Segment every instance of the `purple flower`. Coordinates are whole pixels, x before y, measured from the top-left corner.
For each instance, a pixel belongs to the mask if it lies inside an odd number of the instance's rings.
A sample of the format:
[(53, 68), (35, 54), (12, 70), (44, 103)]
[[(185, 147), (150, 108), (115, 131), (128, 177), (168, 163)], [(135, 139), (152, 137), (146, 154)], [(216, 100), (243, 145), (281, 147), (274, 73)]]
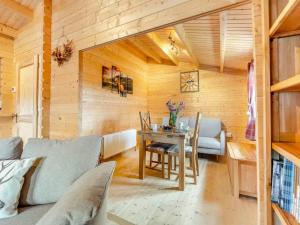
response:
[(166, 104), (168, 108), (169, 111), (177, 115), (180, 112), (185, 109), (185, 105), (184, 102), (181, 101), (178, 105), (170, 100), (166, 103)]

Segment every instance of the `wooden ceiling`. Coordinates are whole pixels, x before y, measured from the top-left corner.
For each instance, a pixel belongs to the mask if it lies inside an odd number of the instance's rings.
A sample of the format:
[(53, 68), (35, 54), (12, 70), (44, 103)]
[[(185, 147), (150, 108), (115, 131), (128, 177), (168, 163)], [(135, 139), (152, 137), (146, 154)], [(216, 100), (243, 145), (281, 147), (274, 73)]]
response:
[(27, 23), (32, 20), (33, 16), (33, 11), (34, 9), (40, 1), (41, 0), (0, 0), (0, 34), (2, 34), (10, 37), (15, 38), (18, 29), (22, 27)]
[[(128, 39), (126, 43), (129, 49), (134, 49), (138, 51), (142, 54), (148, 63), (152, 63), (176, 65), (180, 62), (190, 62), (199, 68), (204, 67), (219, 68), (222, 73), (226, 69), (246, 70), (248, 64), (251, 60), (253, 56), (253, 46), (251, 8), (251, 4), (249, 3), (226, 11), (213, 14), (187, 22), (147, 34)], [(175, 43), (176, 49), (171, 49), (170, 40), (170, 36)]]

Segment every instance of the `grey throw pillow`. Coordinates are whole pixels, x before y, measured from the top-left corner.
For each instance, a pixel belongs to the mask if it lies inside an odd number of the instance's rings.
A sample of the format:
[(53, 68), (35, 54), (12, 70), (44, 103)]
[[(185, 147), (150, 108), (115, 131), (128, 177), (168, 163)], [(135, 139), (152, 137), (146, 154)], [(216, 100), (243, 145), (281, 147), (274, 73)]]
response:
[(86, 173), (76, 181), (59, 201), (42, 217), (36, 225), (77, 225), (90, 224), (99, 212), (101, 210), (106, 210), (101, 208), (108, 189), (113, 173), (115, 166), (115, 162), (107, 162), (102, 164), (98, 167), (91, 170)]
[(13, 138), (0, 139), (0, 160), (6, 160), (19, 159), (22, 153), (23, 143), (22, 144), (22, 139), (19, 137), (11, 137)]
[(90, 136), (86, 137), (82, 137), (77, 139), (61, 141), (56, 140), (36, 139), (29, 139), (20, 158), (38, 157), (39, 159), (28, 172), (25, 177), (25, 180), (21, 194), (20, 201), (20, 205), (32, 205), (52, 203), (58, 201), (68, 188), (72, 185), (74, 181), (84, 173), (97, 165), (99, 161), (102, 143), (102, 138), (95, 136)]

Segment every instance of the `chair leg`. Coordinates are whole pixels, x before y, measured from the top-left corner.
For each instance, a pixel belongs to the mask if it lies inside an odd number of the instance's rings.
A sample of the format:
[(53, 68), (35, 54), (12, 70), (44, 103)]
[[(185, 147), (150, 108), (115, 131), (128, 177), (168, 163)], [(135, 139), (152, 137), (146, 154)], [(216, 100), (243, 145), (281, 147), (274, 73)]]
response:
[(195, 157), (192, 156), (190, 157), (192, 165), (191, 163), (191, 165), (193, 173), (194, 181), (195, 184), (197, 184), (197, 180), (196, 169), (196, 162)]
[(152, 168), (153, 154), (153, 152), (150, 152), (150, 163), (149, 164), (150, 168)]
[(174, 156), (174, 169), (176, 172), (177, 164), (177, 158), (178, 157)]
[(198, 154), (195, 155), (196, 166), (197, 172), (197, 176), (199, 176), (199, 163)]
[(168, 154), (168, 179), (170, 180), (171, 173), (172, 163), (172, 155)]
[(165, 170), (164, 172), (165, 168), (165, 158), (164, 153), (159, 155), (161, 155), (161, 163), (162, 167), (161, 165), (162, 169), (162, 178), (164, 179), (165, 178), (164, 174)]

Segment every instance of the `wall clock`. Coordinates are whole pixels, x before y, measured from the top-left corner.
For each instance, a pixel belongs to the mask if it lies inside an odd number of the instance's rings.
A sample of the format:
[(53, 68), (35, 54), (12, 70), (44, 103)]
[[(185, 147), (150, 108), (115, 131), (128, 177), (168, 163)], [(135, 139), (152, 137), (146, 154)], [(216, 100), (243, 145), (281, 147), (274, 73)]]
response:
[(199, 72), (197, 71), (190, 71), (186, 72), (181, 72), (180, 75), (180, 89), (182, 93), (187, 92), (198, 92), (199, 90)]

